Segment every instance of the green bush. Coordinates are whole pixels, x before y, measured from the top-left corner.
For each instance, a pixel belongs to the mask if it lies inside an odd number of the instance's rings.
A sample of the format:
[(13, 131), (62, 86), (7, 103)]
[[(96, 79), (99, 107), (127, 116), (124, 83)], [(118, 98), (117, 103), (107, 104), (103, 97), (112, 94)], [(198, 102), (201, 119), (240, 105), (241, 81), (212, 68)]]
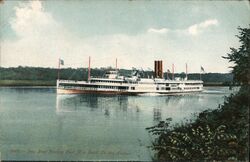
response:
[(249, 143), (248, 145), (249, 127), (249, 104), (248, 95), (250, 92), (249, 87), (243, 87), (238, 94), (232, 95), (225, 100), (224, 105), (217, 109), (212, 111), (206, 110), (199, 114), (199, 115), (195, 121), (182, 125), (170, 126), (171, 119), (169, 118), (152, 127), (146, 128), (153, 136), (155, 139), (150, 147), (156, 152), (155, 156), (155, 160), (193, 160), (197, 161), (204, 160), (227, 160), (231, 159), (244, 160), (248, 159)]

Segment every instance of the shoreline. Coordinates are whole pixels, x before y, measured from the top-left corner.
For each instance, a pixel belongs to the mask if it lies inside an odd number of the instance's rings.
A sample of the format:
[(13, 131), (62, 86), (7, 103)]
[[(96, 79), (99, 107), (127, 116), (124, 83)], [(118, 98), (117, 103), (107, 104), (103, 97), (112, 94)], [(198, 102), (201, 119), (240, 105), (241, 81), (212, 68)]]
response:
[(54, 80), (0, 80), (0, 87), (29, 87), (33, 86), (32, 87), (36, 86), (41, 87), (53, 87), (51, 86), (55, 87), (56, 85), (56, 81)]

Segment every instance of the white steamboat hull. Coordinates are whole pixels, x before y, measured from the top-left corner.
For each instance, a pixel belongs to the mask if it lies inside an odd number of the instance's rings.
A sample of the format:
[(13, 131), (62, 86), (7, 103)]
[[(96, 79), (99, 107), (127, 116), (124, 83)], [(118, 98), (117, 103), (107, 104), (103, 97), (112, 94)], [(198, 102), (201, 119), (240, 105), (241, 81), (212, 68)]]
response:
[(57, 88), (57, 94), (103, 94), (126, 95), (134, 95), (150, 93), (165, 94), (171, 94), (186, 93), (201, 92), (202, 90), (203, 89), (197, 90), (184, 90), (166, 91), (125, 91), (107, 90), (89, 90), (71, 89), (67, 89)]

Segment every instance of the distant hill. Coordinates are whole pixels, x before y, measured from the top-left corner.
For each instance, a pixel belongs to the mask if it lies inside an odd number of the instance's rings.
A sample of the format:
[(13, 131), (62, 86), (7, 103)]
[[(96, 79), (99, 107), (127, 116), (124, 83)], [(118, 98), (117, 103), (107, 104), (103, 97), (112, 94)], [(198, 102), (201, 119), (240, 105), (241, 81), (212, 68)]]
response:
[[(20, 67), (10, 68), (0, 68), (0, 80), (12, 80), (45, 81), (53, 81), (57, 80), (58, 70), (54, 68), (29, 67), (25, 67), (19, 66)], [(88, 73), (88, 69), (86, 68), (76, 68), (78, 69), (70, 68), (65, 68), (60, 70), (60, 79), (84, 80), (87, 80)], [(207, 73), (201, 75), (202, 79), (205, 83), (223, 84), (227, 84), (233, 81), (233, 75), (230, 73)], [(91, 76), (99, 77), (104, 75), (104, 74), (107, 69), (101, 68), (94, 68), (96, 69), (91, 69)], [(198, 73), (190, 73), (192, 74), (188, 74), (188, 78), (191, 79), (200, 79), (200, 74)], [(130, 75), (131, 71), (131, 70), (124, 69), (120, 69), (119, 72), (123, 75)], [(142, 73), (143, 77), (151, 77), (153, 76), (153, 72), (151, 71), (145, 71)], [(185, 77), (185, 73), (178, 73), (174, 75), (176, 76), (174, 77)], [(164, 73), (164, 77), (168, 77), (166, 73)], [(169, 77), (171, 77), (171, 74), (169, 74)]]

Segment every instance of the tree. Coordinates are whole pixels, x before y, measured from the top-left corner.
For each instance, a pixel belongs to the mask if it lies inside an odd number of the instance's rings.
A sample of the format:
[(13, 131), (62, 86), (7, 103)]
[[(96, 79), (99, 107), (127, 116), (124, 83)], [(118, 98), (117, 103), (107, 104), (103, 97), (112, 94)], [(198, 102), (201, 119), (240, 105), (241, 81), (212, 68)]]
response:
[(232, 68), (231, 66), (232, 70), (233, 68), (232, 72), (234, 75), (234, 80), (241, 83), (245, 85), (248, 84), (250, 84), (250, 28), (241, 28), (239, 27), (238, 29), (240, 34), (237, 37), (239, 38), (239, 42), (241, 43), (240, 47), (238, 49), (234, 48), (230, 48), (231, 52), (225, 57), (225, 56), (222, 57), (229, 60), (229, 62), (233, 62), (235, 64)]

